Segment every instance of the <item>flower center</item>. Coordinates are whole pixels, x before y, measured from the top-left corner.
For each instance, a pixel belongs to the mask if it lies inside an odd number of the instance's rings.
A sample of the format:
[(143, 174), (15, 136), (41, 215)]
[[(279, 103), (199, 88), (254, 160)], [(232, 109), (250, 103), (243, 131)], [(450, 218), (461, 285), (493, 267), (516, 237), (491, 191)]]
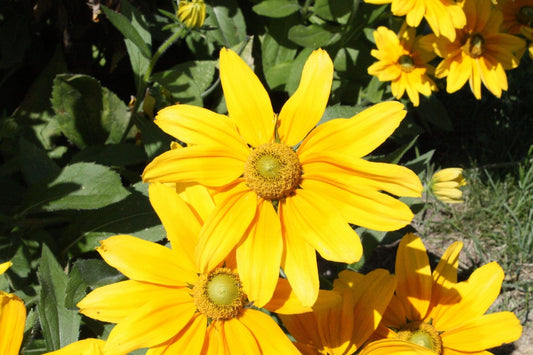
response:
[(204, 314), (208, 319), (217, 320), (226, 320), (236, 317), (246, 302), (246, 297), (243, 291), (240, 280), (238, 275), (227, 268), (218, 268), (207, 275), (203, 274), (199, 276), (199, 281), (193, 286), (193, 294), (194, 302), (199, 312)]
[(468, 53), (471, 57), (476, 58), (482, 56), (485, 50), (485, 40), (481, 34), (477, 33), (470, 35), (468, 39), (466, 44), (468, 49)]
[(415, 66), (414, 61), (411, 56), (407, 55), (402, 55), (398, 60), (398, 62), (400, 65), (402, 71), (408, 73), (412, 72), (414, 70)]
[(517, 21), (522, 25), (531, 27), (533, 24), (533, 6), (522, 6), (516, 15)]
[(290, 195), (296, 188), (299, 184), (302, 172), (301, 166), (297, 155), (291, 148), (285, 145), (277, 143), (266, 143), (254, 149), (250, 154), (244, 166), (244, 177), (248, 186), (251, 188), (261, 197), (268, 200), (280, 200)]
[(413, 343), (427, 348), (437, 353), (438, 354), (442, 354), (442, 341), (438, 331), (431, 325), (431, 324), (419, 321), (417, 322), (410, 322), (400, 329), (401, 330), (397, 333), (397, 337), (402, 340), (408, 341)]

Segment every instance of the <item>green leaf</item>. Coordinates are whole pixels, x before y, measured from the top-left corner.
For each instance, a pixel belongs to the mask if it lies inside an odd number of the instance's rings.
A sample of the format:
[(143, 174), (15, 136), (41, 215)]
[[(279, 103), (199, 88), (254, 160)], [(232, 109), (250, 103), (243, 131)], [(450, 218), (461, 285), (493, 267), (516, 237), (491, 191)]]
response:
[(138, 115), (134, 115), (133, 118), (135, 124), (141, 132), (141, 137), (144, 149), (147, 156), (149, 160), (151, 160), (162, 153), (169, 150), (172, 139), (169, 135), (164, 132), (152, 121)]
[(130, 40), (140, 51), (143, 56), (147, 58), (151, 58), (151, 53), (150, 49), (141, 35), (127, 17), (122, 14), (113, 11), (107, 7), (102, 5), (101, 8), (111, 23), (122, 33), (124, 37)]
[(21, 170), (25, 180), (28, 184), (32, 185), (51, 175), (57, 175), (60, 170), (59, 166), (51, 160), (43, 149), (40, 149), (35, 145), (23, 138), (20, 138), (19, 143), (19, 153), (18, 158)]
[(302, 25), (298, 25), (291, 28), (288, 33), (288, 38), (295, 43), (301, 46), (316, 49), (321, 47), (325, 47), (333, 44), (337, 42), (341, 39), (341, 35), (333, 31), (326, 29), (326, 25), (322, 26), (314, 24), (308, 26)]
[(38, 310), (41, 327), (46, 343), (48, 351), (56, 350), (73, 342), (77, 341), (80, 323), (80, 316), (77, 311), (67, 309), (64, 304), (67, 281), (67, 276), (46, 245), (43, 246), (38, 276), (41, 287), (41, 292), (38, 306)]
[(93, 146), (89, 147), (74, 155), (70, 162), (71, 164), (81, 162), (93, 162), (101, 165), (113, 167), (118, 166), (122, 167), (137, 164), (144, 163), (149, 160), (144, 151), (141, 147), (131, 144), (122, 143), (120, 144), (113, 144)]
[(372, 76), (372, 79), (371, 79), (366, 91), (366, 99), (370, 101), (372, 103), (378, 103), (382, 101), (382, 98), (385, 90), (384, 87), (383, 82), (379, 81), (379, 80), (376, 76)]
[[(414, 109), (423, 121), (430, 123), (435, 126), (445, 131), (451, 131), (453, 127), (447, 111), (444, 106), (436, 96), (432, 95), (428, 97), (422, 97), (420, 101), (420, 105)], [(425, 128), (429, 130), (429, 126)]]
[(81, 148), (90, 145), (119, 142), (127, 126), (130, 115), (127, 107), (114, 93), (100, 85), (94, 78), (83, 75), (62, 74), (55, 77), (52, 93), (52, 103), (60, 128), (64, 135)]
[(252, 10), (256, 13), (263, 16), (274, 18), (282, 18), (290, 15), (296, 12), (300, 9), (300, 6), (296, 0), (266, 0), (252, 7)]
[(70, 165), (65, 167), (58, 176), (51, 181), (38, 184), (31, 188), (28, 193), (29, 204), (34, 208), (39, 207), (43, 210), (50, 211), (78, 209), (97, 209), (119, 201), (125, 198), (129, 193), (122, 185), (120, 176), (109, 168), (101, 165), (83, 162)]
[(350, 118), (363, 110), (363, 108), (358, 106), (345, 106), (337, 104), (338, 105), (328, 106), (326, 109), (319, 123), (320, 124), (328, 121), (332, 119), (343, 118)]
[(314, 13), (324, 19), (330, 21), (334, 21), (338, 22), (342, 24), (346, 24), (352, 10), (354, 1), (352, 0), (316, 0), (313, 7)]
[(312, 52), (312, 48), (304, 48), (297, 56), (294, 60), (288, 73), (288, 77), (286, 87), (286, 91), (291, 95), (297, 90), (300, 80), (302, 71), (305, 64), (309, 56)]
[(205, 23), (206, 26), (214, 27), (214, 30), (207, 31), (206, 35), (209, 41), (213, 41), (223, 46), (230, 47), (237, 45), (245, 40), (246, 36), (247, 36), (245, 20), (239, 5), (235, 0), (214, 0), (210, 2), (211, 6), (206, 6), (207, 17)]
[(179, 64), (165, 71), (156, 73), (152, 76), (152, 80), (160, 84), (164, 87), (171, 93), (175, 100), (180, 102), (199, 106), (203, 106), (202, 94), (210, 85), (214, 79), (216, 61), (192, 61)]

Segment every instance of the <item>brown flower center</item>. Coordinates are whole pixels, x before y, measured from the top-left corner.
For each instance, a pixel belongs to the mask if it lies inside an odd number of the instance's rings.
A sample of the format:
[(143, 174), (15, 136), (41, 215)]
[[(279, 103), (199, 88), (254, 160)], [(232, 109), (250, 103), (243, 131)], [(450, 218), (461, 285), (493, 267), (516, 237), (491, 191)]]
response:
[(466, 42), (466, 48), (469, 55), (474, 58), (477, 58), (482, 56), (485, 50), (486, 46), (484, 37), (480, 34), (478, 33), (474, 33), (476, 34), (471, 34), (468, 38)]
[(207, 275), (203, 274), (199, 276), (199, 281), (193, 286), (193, 294), (194, 302), (199, 312), (204, 314), (208, 319), (215, 320), (226, 320), (236, 317), (244, 306), (246, 298), (238, 275), (227, 268), (218, 268)]
[(516, 15), (516, 18), (519, 23), (525, 26), (533, 27), (533, 6), (522, 6)]
[(438, 331), (430, 324), (420, 321), (415, 322), (410, 322), (401, 328), (397, 334), (397, 338), (425, 347), (433, 351), (438, 354), (442, 354), (442, 341)]
[(302, 172), (301, 166), (297, 155), (294, 150), (287, 146), (279, 143), (266, 143), (254, 149), (250, 154), (244, 166), (244, 177), (248, 186), (251, 188), (261, 197), (268, 200), (280, 200), (290, 195), (297, 187), (300, 181)]
[(408, 73), (412, 72), (415, 68), (415, 64), (413, 58), (409, 55), (405, 55), (404, 53), (398, 60), (398, 64), (399, 62), (402, 71), (406, 73)]

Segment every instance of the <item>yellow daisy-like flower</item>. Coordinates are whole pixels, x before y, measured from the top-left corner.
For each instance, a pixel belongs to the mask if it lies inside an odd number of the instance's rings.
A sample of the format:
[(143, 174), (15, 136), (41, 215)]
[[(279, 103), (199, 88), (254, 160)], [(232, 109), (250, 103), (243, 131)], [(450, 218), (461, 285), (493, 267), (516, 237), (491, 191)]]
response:
[[(234, 258), (227, 258), (225, 266), (218, 265), (207, 272), (199, 270), (190, 255), (195, 248), (205, 211), (209, 211), (209, 195), (197, 189), (186, 189), (181, 193), (192, 198), (187, 201), (181, 198), (172, 187), (161, 184), (152, 184), (149, 188), (150, 199), (164, 226), (172, 248), (126, 235), (119, 235), (103, 240), (97, 250), (106, 262), (127, 276), (128, 280), (95, 289), (77, 304), (81, 313), (98, 320), (117, 324), (110, 333), (102, 351), (107, 354), (126, 354), (138, 348), (149, 348), (147, 355), (180, 354), (298, 354), (297, 350), (271, 317), (261, 311), (251, 308), (254, 300), (247, 297), (241, 285), (240, 276), (235, 267)], [(310, 311), (299, 303), (285, 280), (280, 279), (272, 300), (264, 307), (277, 313)]]
[(398, 281), (398, 285), (380, 325), (373, 337), (409, 341), (430, 349), (437, 354), (447, 355), (472, 354), (487, 354), (485, 350), (516, 340), (520, 337), (522, 328), (516, 316), (512, 312), (485, 313), (498, 296), (504, 277), (501, 267), (495, 262), (484, 265), (473, 272), (467, 281), (457, 282), (458, 255), (462, 247), (462, 242), (455, 242), (446, 251), (435, 270), (431, 272), (429, 259), (425, 248), (420, 238), (412, 234), (408, 234), (401, 239), (397, 254), (395, 271)]
[[(7, 355), (18, 355), (22, 342), (26, 316), (26, 309), (23, 301), (17, 296), (13, 294), (0, 291), (0, 354)], [(10, 261), (0, 264), (0, 275), (4, 273), (12, 264)]]
[(533, 0), (498, 0), (497, 8), (502, 12), (503, 16), (502, 29), (507, 32), (513, 34), (521, 34), (522, 27), (533, 28)]
[(338, 292), (342, 296), (341, 301), (330, 307), (315, 307), (313, 312), (291, 315), (281, 315), (280, 317), (288, 331), (296, 340), (296, 345), (303, 354), (319, 354), (330, 355), (351, 354), (360, 349), (377, 327), (394, 291), (396, 283), (395, 277), (385, 270), (377, 269), (365, 275), (347, 270), (341, 272), (338, 279), (334, 281), (334, 292)]
[(268, 94), (255, 74), (235, 52), (223, 48), (220, 55), (220, 74), (229, 116), (221, 115), (203, 108), (186, 105), (171, 106), (159, 111), (155, 122), (167, 133), (188, 144), (186, 148), (165, 152), (149, 164), (142, 175), (146, 182), (192, 182), (218, 189), (217, 208), (200, 233), (196, 256), (201, 271), (206, 272), (222, 261), (236, 245), (236, 259), (240, 269), (244, 290), (260, 307), (269, 301), (274, 290), (281, 265), (296, 295), (309, 307), (317, 299), (319, 284), (315, 250), (328, 260), (351, 263), (359, 259), (362, 253), (361, 243), (349, 223), (377, 230), (396, 230), (411, 222), (413, 215), (408, 206), (391, 196), (420, 196), (422, 187), (418, 177), (409, 169), (396, 165), (370, 162), (361, 158), (376, 148), (394, 131), (406, 114), (401, 103), (389, 102), (378, 104), (349, 119), (335, 119), (314, 128), (324, 113), (329, 96), (333, 77), (333, 62), (324, 50), (315, 50), (305, 64), (298, 89), (285, 104), (278, 115), (274, 114)]
[(104, 355), (103, 348), (104, 350), (105, 341), (100, 339), (89, 338), (91, 339), (86, 339), (75, 342), (55, 351), (44, 354), (46, 355)]
[(386, 27), (380, 26), (373, 34), (375, 39), (377, 50), (373, 49), (370, 54), (379, 60), (368, 68), (368, 74), (377, 76), (380, 81), (391, 81), (391, 87), (393, 95), (398, 99), (402, 97), (406, 90), (410, 100), (414, 106), (419, 106), (419, 92), (426, 96), (431, 95), (431, 92), (438, 90), (435, 84), (427, 75), (432, 74), (434, 70), (433, 66), (428, 64), (435, 56), (434, 52), (427, 51), (419, 45), (418, 40), (423, 37), (416, 35), (416, 29), (411, 27), (404, 26), (398, 36), (392, 31)]
[(445, 38), (438, 38), (431, 34), (421, 40), (430, 46), (432, 42), (435, 53), (443, 59), (436, 69), (435, 74), (437, 78), (447, 77), (447, 92), (452, 93), (460, 89), (468, 80), (471, 90), (477, 99), (481, 99), (481, 82), (493, 94), (497, 97), (501, 97), (502, 90), (508, 90), (508, 84), (505, 70), (516, 68), (519, 63), (519, 58), (516, 54), (523, 50), (525, 43), (521, 38), (508, 34), (500, 33), (500, 26), (502, 22), (502, 12), (492, 8), (490, 0), (464, 0), (463, 5), (464, 11), (467, 17), (467, 24), (462, 30), (458, 30), (456, 40), (451, 42)]
[(436, 36), (442, 36), (447, 38), (451, 41), (454, 41), (456, 37), (456, 29), (460, 29), (464, 27), (466, 23), (465, 15), (460, 5), (457, 4), (455, 0), (365, 0), (365, 2), (373, 4), (386, 4), (391, 3), (391, 10), (394, 15), (399, 16), (406, 16), (406, 21), (409, 26), (414, 27), (418, 27), (422, 19), (425, 18)]
[(464, 202), (460, 188), (466, 185), (466, 181), (462, 175), (463, 169), (459, 168), (445, 168), (433, 174), (429, 183), (429, 188), (432, 194), (439, 200), (446, 203), (460, 203)]
[(200, 28), (203, 24), (205, 20), (206, 16), (206, 6), (203, 0), (180, 0), (178, 9), (177, 16), (182, 23), (188, 28)]
[(526, 27), (522, 27), (522, 34), (530, 41), (528, 47), (529, 56), (533, 59), (533, 28)]

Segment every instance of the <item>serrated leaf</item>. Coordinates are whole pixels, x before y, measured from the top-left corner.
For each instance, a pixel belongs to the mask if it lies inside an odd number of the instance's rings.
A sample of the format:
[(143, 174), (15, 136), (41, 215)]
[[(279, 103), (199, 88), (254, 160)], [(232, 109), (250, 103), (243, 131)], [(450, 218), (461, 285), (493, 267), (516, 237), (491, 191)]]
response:
[(130, 40), (140, 50), (141, 54), (147, 58), (151, 58), (151, 53), (150, 49), (140, 34), (127, 17), (119, 13), (115, 12), (107, 7), (102, 5), (101, 8), (111, 23), (122, 33), (124, 37)]
[(80, 323), (80, 316), (77, 311), (67, 309), (64, 304), (67, 281), (67, 276), (46, 245), (43, 246), (38, 276), (41, 287), (41, 292), (38, 307), (39, 316), (41, 327), (46, 343), (48, 351), (56, 350), (73, 342), (77, 341)]
[(282, 20), (272, 20), (269, 28), (269, 32), (262, 37), (261, 42), (262, 61), (263, 69), (267, 83), (271, 89), (275, 89), (286, 84), (288, 79), (287, 73), (289, 73), (295, 57), (297, 53), (297, 47), (285, 38), (287, 32), (294, 22), (288, 19)]
[(52, 93), (52, 106), (56, 113), (56, 117), (62, 133), (79, 147), (83, 148), (90, 145), (119, 142), (127, 126), (130, 114), (126, 105), (112, 92), (106, 88), (102, 87), (96, 79), (83, 75), (62, 74), (55, 77)]
[(205, 33), (210, 42), (214, 41), (223, 46), (230, 47), (237, 45), (245, 40), (246, 36), (247, 36), (245, 20), (239, 5), (235, 0), (213, 0), (206, 8), (207, 17), (204, 25), (215, 28)]
[(324, 27), (326, 26), (321, 26), (314, 24), (308, 26), (302, 25), (298, 25), (291, 28), (288, 33), (288, 38), (295, 43), (299, 45), (304, 47), (316, 49), (321, 47), (325, 47), (333, 44), (339, 41), (341, 37), (340, 34), (329, 30)]
[(256, 13), (263, 16), (274, 18), (281, 18), (286, 17), (296, 12), (300, 9), (300, 6), (296, 0), (266, 0), (252, 7), (252, 10)]
[(88, 209), (97, 209), (119, 201), (125, 198), (129, 193), (123, 186), (119, 175), (107, 167), (91, 163), (85, 163), (83, 162), (70, 165), (61, 170), (60, 174), (51, 181), (35, 185), (28, 193), (29, 204), (35, 208), (40, 207), (40, 209), (48, 211)]
[(152, 76), (152, 80), (160, 84), (168, 90), (176, 100), (180, 102), (199, 106), (203, 106), (202, 94), (212, 83), (215, 72), (216, 61), (192, 61), (179, 64), (165, 71), (156, 73)]

